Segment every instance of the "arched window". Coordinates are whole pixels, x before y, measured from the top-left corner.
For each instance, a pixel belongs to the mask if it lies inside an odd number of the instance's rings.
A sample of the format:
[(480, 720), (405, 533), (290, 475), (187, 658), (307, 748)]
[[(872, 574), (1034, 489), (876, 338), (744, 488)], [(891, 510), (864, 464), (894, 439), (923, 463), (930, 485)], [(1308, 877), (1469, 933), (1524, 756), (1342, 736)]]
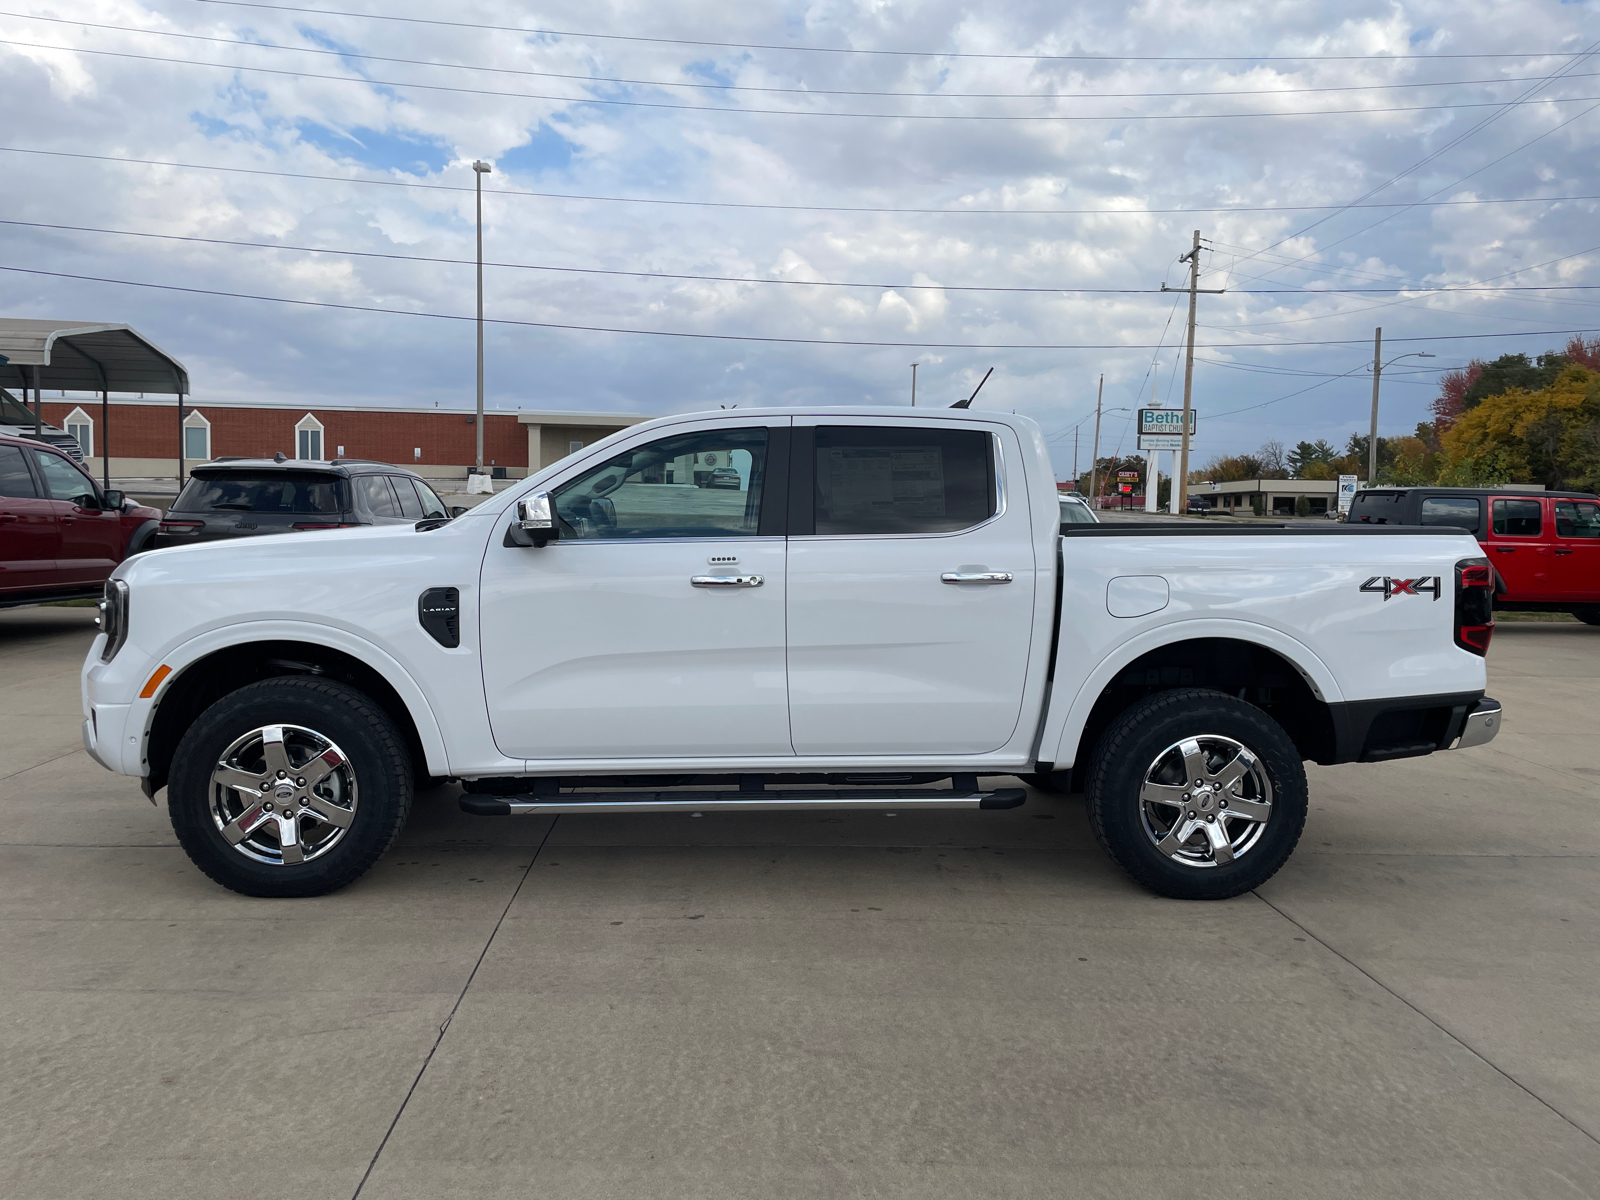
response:
[(64, 428), (77, 442), (84, 458), (94, 457), (93, 419), (80, 407), (76, 407), (65, 419)]
[(183, 421), (183, 441), (184, 457), (186, 461), (199, 462), (209, 461), (212, 457), (210, 439), (210, 422), (200, 411), (194, 409)]
[(323, 439), (324, 427), (312, 414), (308, 413), (296, 424), (296, 458), (303, 460), (321, 460), (323, 456)]

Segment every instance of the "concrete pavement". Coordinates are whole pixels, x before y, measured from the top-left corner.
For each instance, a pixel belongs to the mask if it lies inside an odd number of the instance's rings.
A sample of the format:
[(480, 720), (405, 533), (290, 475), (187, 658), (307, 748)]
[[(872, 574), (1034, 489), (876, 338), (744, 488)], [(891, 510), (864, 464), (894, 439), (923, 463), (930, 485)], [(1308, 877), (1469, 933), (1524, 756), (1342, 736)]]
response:
[(0, 1192), (17, 1197), (815, 1197), (1600, 1197), (1600, 825), (1591, 714), (1600, 630), (1578, 625), (1501, 625), (1491, 655), (1491, 692), (1507, 705), (1506, 731), (1489, 748), (1377, 766), (1312, 767), (1312, 817), (1297, 855), (1260, 894), (1208, 906), (1160, 900), (1131, 885), (1092, 845), (1078, 800), (1037, 795), (1015, 812), (474, 819), (455, 811), (453, 787), (425, 795), (400, 845), (358, 885), (318, 901), (252, 901), (211, 885), (178, 851), (164, 813), (80, 751), (76, 672), (91, 635), (88, 609), (0, 611)]

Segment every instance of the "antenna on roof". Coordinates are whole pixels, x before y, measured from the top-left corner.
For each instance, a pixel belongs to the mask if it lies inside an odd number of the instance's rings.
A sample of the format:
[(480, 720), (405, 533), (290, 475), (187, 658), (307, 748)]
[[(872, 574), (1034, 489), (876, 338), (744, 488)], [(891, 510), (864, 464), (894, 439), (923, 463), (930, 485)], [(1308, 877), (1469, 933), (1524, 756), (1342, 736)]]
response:
[(955, 409), (965, 409), (969, 408), (984, 384), (995, 368), (991, 367), (980, 381), (971, 396), (950, 406)]

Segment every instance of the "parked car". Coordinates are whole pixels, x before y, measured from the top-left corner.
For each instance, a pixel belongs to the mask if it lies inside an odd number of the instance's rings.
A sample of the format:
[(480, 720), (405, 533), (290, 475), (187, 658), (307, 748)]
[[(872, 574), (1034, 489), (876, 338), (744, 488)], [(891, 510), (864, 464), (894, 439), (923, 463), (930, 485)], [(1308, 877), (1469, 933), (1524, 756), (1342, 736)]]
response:
[(1377, 488), (1361, 491), (1354, 497), (1346, 523), (1460, 528), (1476, 536), (1494, 568), (1496, 607), (1513, 610), (1568, 612), (1590, 625), (1600, 625), (1600, 498), (1591, 493), (1426, 487)]
[[(364, 874), (400, 833), (421, 777), (464, 780), (463, 810), (476, 815), (846, 809), (1011, 808), (1027, 797), (993, 778), (1024, 773), (1042, 787), (1084, 790), (1092, 831), (1113, 859), (1143, 885), (1169, 897), (1222, 898), (1255, 888), (1279, 870), (1301, 835), (1309, 804), (1304, 763), (1375, 762), (1482, 744), (1497, 733), (1501, 706), (1484, 696), (1492, 574), (1474, 538), (1454, 528), (1061, 525), (1048, 446), (1029, 418), (987, 411), (854, 408), (736, 411), (668, 417), (613, 434), (492, 497), (461, 519), (200, 545), (125, 562), (107, 585), (105, 623), (83, 670), (85, 747), (107, 768), (138, 778), (151, 798), (164, 786), (176, 836), (198, 867), (223, 885), (253, 896), (326, 894)], [(749, 502), (733, 507), (701, 490), (651, 485), (663, 462), (738, 452), (751, 456)]]
[(1060, 520), (1063, 525), (1076, 524), (1098, 524), (1099, 520), (1085, 498), (1076, 493), (1059, 493)]
[(344, 458), (325, 461), (279, 459), (223, 458), (196, 468), (160, 524), (157, 545), (163, 548), (213, 540), (371, 525), (406, 524), (453, 515), (421, 475), (389, 464)]
[(741, 478), (737, 469), (730, 467), (714, 468), (706, 477), (703, 486), (711, 488), (730, 488), (738, 491), (742, 486)]
[(32, 410), (5, 389), (0, 388), (0, 434), (8, 434), (45, 443), (65, 453), (76, 462), (82, 462), (84, 458), (83, 450), (76, 438), (69, 433), (48, 423), (39, 424)]
[(151, 546), (160, 511), (130, 503), (122, 491), (102, 489), (69, 455), (36, 440), (0, 433), (0, 606), (100, 596), (105, 581), (119, 563)]

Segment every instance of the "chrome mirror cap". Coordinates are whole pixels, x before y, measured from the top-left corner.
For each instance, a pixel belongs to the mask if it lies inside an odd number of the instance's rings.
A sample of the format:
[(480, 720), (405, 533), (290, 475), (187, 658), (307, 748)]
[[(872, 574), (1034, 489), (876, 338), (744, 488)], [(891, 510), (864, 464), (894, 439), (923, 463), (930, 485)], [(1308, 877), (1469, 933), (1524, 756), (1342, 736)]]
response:
[(538, 533), (551, 533), (557, 528), (551, 498), (549, 492), (539, 492), (517, 502), (516, 515), (518, 523), (523, 530)]

